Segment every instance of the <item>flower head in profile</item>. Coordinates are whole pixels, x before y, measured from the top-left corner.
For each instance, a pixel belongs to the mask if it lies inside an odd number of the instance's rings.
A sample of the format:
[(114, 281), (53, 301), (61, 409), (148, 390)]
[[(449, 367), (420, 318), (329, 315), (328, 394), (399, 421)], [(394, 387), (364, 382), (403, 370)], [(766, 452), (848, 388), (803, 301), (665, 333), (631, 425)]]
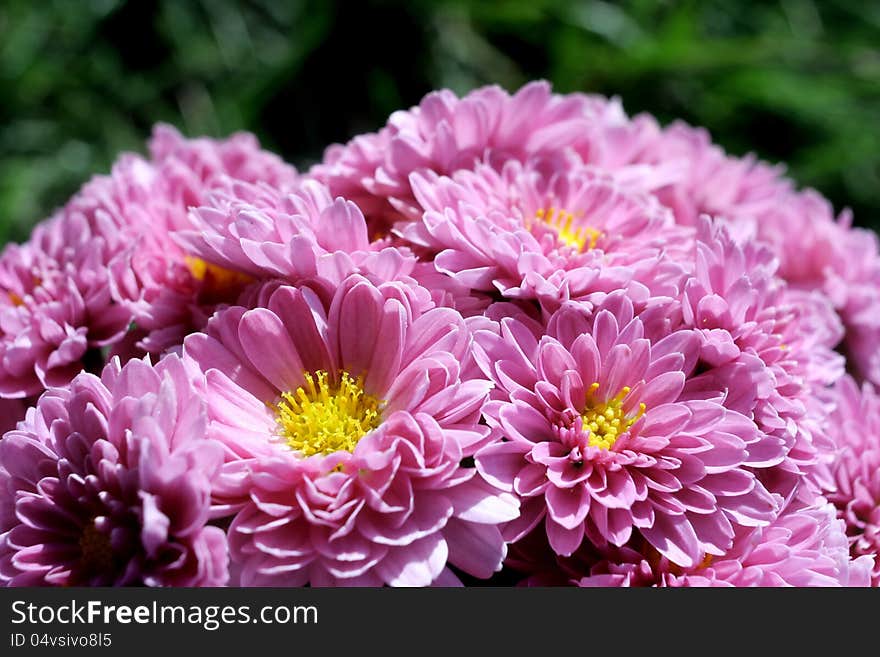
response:
[(822, 289), (837, 310), (845, 327), (844, 344), (849, 369), (863, 380), (870, 381), (876, 386), (880, 385), (880, 282), (880, 247), (876, 232), (851, 226), (851, 218), (847, 213), (833, 226), (831, 243), (818, 244), (813, 252), (830, 251), (833, 255), (833, 264), (825, 269), (826, 280)]
[(483, 411), (487, 421), (507, 439), (483, 448), (476, 456), (477, 469), (490, 481), (522, 497), (522, 517), (504, 527), (505, 538), (514, 542), (542, 523), (553, 552), (570, 556), (586, 539), (593, 544), (623, 546), (637, 535), (672, 562), (690, 568), (708, 555), (725, 554), (738, 528), (767, 525), (777, 515), (782, 500), (766, 491), (754, 471), (778, 464), (784, 457), (783, 442), (760, 431), (750, 418), (724, 406), (723, 399), (684, 399), (680, 398), (699, 354), (701, 339), (694, 330), (679, 330), (657, 340), (653, 335), (656, 315), (666, 316), (662, 305), (634, 316), (633, 303), (619, 291), (591, 311), (571, 302), (552, 315), (546, 328), (518, 317), (504, 317), (492, 327), (475, 331), (482, 368), (496, 382), (497, 390)]
[(67, 387), (49, 389), (21, 423), (0, 440), (0, 487), (4, 492), (0, 502), (0, 580), (12, 586), (77, 585), (215, 586), (224, 584), (228, 578), (226, 538), (221, 528), (208, 526), (212, 479), (218, 474), (223, 458), (222, 446), (204, 438), (206, 423), (205, 404), (193, 374), (175, 355), (153, 367), (147, 361), (131, 360), (121, 368), (117, 359), (106, 366), (101, 378), (82, 372)]
[(517, 499), (490, 486), (466, 460), (493, 438), (488, 427), (480, 423), (480, 412), (492, 386), (471, 362), (471, 336), (462, 317), (448, 307), (423, 312), (403, 283), (374, 284), (358, 275), (347, 278), (328, 298), (308, 287), (273, 286), (264, 307), (249, 310), (233, 306), (214, 317), (204, 334), (192, 335), (185, 343), (185, 356), (197, 363), (207, 375), (210, 434), (226, 446), (226, 465), (214, 492), (215, 513), (234, 515), (229, 531), (232, 561), (241, 573), (241, 585), (382, 585), (413, 586), (449, 581), (448, 563), (476, 577), (488, 577), (500, 567), (506, 548), (497, 524), (517, 517)]
[(872, 576), (873, 587), (880, 586), (880, 397), (873, 386), (867, 383), (860, 387), (848, 376), (839, 381), (832, 393), (835, 409), (831, 416), (830, 431), (838, 448), (838, 453), (831, 467), (833, 475), (833, 488), (826, 496), (837, 508), (839, 517), (844, 521), (853, 557), (864, 555), (875, 560)]

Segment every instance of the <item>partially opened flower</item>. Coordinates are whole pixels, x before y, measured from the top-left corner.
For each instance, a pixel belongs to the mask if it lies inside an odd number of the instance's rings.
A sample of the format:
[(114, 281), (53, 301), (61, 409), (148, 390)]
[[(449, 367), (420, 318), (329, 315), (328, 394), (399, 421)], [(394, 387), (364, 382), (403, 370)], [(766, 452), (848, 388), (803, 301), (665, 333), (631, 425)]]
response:
[(596, 545), (624, 545), (638, 534), (672, 562), (688, 568), (709, 555), (722, 555), (730, 548), (737, 528), (767, 525), (779, 511), (781, 499), (769, 493), (755, 475), (755, 470), (780, 464), (785, 454), (782, 440), (762, 433), (750, 418), (725, 406), (723, 398), (684, 400), (680, 398), (700, 351), (701, 336), (693, 330), (679, 330), (659, 339), (652, 337), (653, 315), (666, 316), (662, 305), (634, 316), (633, 303), (621, 292), (611, 294), (591, 312), (582, 305), (567, 303), (551, 317), (546, 328), (515, 317), (502, 318), (493, 329), (475, 331), (475, 339), (481, 350), (480, 364), (499, 388), (484, 410), (485, 419), (508, 440), (482, 448), (476, 457), (477, 468), (490, 481), (522, 496), (522, 517), (504, 527), (505, 539), (517, 541), (542, 522), (551, 547), (558, 555), (571, 555), (586, 539)]
[(836, 405), (831, 417), (830, 432), (840, 450), (832, 466), (835, 487), (826, 496), (837, 507), (839, 516), (845, 523), (853, 556), (865, 555), (874, 559), (872, 578), (873, 586), (880, 586), (880, 397), (872, 385), (864, 384), (860, 389), (850, 377), (844, 377), (833, 390), (833, 398)]
[(471, 335), (459, 313), (444, 307), (423, 312), (400, 282), (376, 286), (361, 276), (351, 276), (326, 300), (308, 287), (273, 286), (264, 307), (248, 310), (234, 306), (215, 316), (204, 333), (187, 338), (184, 352), (207, 373), (210, 435), (226, 444), (226, 464), (214, 493), (217, 514), (235, 514), (229, 532), (232, 560), (241, 573), (241, 585), (426, 585), (449, 576), (448, 563), (476, 577), (488, 577), (500, 567), (506, 548), (497, 524), (517, 517), (516, 498), (491, 487), (465, 461), (492, 438), (489, 428), (480, 423), (480, 412), (491, 387), (470, 360)]
[(206, 420), (205, 405), (192, 372), (173, 356), (152, 367), (147, 361), (131, 360), (122, 368), (116, 360), (107, 365), (101, 378), (82, 372), (67, 387), (48, 390), (22, 422), (0, 440), (0, 573), (0, 581), (13, 586), (80, 585), (217, 586), (228, 580), (226, 539), (222, 529), (205, 525), (209, 518), (211, 484), (223, 460), (222, 446), (204, 438)]

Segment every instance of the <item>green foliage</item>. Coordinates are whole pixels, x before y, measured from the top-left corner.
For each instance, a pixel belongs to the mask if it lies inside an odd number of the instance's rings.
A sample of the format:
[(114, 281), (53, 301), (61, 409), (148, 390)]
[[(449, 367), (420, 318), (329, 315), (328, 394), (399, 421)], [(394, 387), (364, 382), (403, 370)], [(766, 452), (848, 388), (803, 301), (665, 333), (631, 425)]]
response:
[(860, 225), (880, 225), (880, 5), (849, 0), (830, 3), (806, 0), (771, 2), (611, 2), (557, 0), (323, 1), (141, 0), (127, 3), (116, 0), (46, 1), (8, 0), (0, 6), (0, 243), (23, 239), (32, 224), (46, 216), (93, 174), (107, 171), (120, 150), (143, 151), (152, 123), (167, 120), (189, 135), (225, 135), (240, 129), (255, 131), (265, 145), (303, 167), (319, 158), (325, 145), (380, 126), (391, 111), (417, 103), (426, 92), (445, 85), (459, 92), (493, 81), (511, 90), (539, 76), (551, 80), (558, 91), (592, 91), (621, 97), (629, 114), (649, 111), (665, 122), (678, 118), (707, 127), (717, 142), (736, 155), (752, 151), (771, 162), (784, 161), (799, 184), (818, 188), (840, 209), (851, 206)]

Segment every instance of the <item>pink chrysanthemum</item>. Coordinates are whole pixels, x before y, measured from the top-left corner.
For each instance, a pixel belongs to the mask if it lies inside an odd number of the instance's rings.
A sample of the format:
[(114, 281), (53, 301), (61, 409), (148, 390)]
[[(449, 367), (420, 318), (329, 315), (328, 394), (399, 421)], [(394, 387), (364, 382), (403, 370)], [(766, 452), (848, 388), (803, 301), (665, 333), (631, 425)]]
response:
[(276, 278), (297, 282), (318, 278), (336, 286), (348, 275), (358, 273), (384, 280), (408, 278), (416, 259), (404, 250), (369, 240), (366, 223), (360, 210), (355, 204), (340, 197), (333, 199), (324, 185), (314, 180), (306, 180), (295, 191), (288, 193), (269, 187), (230, 182), (212, 194), (210, 203), (195, 209), (190, 216), (191, 227), (177, 232), (175, 238), (186, 251), (215, 267), (257, 280)]
[(359, 202), (365, 197), (362, 207), (377, 229), (388, 230), (393, 222), (403, 216), (416, 220), (421, 214), (413, 198), (408, 176), (414, 171), (431, 171), (443, 175), (470, 168), (481, 158), (488, 158), (498, 166), (508, 159), (525, 160), (531, 156), (558, 153), (568, 148), (586, 151), (593, 130), (590, 120), (604, 105), (605, 100), (578, 94), (558, 95), (552, 93), (548, 82), (535, 82), (526, 85), (512, 95), (497, 86), (481, 87), (460, 98), (447, 89), (429, 93), (418, 106), (392, 114), (386, 127), (377, 134), (361, 136), (344, 147), (334, 146), (328, 150), (323, 163), (311, 169), (310, 174), (329, 184), (333, 194), (345, 194)]
[[(64, 385), (86, 366), (99, 349), (120, 341), (128, 329), (131, 313), (112, 299), (108, 263), (127, 246), (125, 237), (130, 226), (143, 221), (145, 216), (141, 209), (147, 198), (152, 171), (144, 161), (134, 156), (123, 156), (108, 176), (96, 176), (50, 219), (38, 225), (25, 245), (7, 245), (0, 257), (0, 396), (19, 398), (40, 393), (46, 387)], [(99, 367), (104, 359), (98, 355), (95, 359)]]
[(524, 164), (509, 160), (499, 171), (481, 161), (473, 171), (457, 171), (450, 179), (430, 172), (412, 174), (410, 180), (415, 198), (423, 212), (420, 222), (402, 222), (395, 231), (406, 241), (431, 253), (436, 269), (477, 290), (499, 291), (505, 296), (517, 298), (538, 298), (552, 305), (567, 299), (596, 299), (589, 295), (621, 288), (634, 279), (656, 295), (677, 296), (684, 271), (667, 253), (680, 254), (679, 260), (689, 251), (693, 231), (675, 226), (672, 215), (650, 196), (631, 189), (602, 171), (579, 164), (575, 156), (564, 169), (555, 162), (533, 159)]
[[(836, 518), (834, 507), (819, 497), (811, 505), (798, 504), (787, 509), (768, 526), (738, 529), (731, 549), (721, 556), (708, 555), (698, 564), (685, 569), (671, 562), (646, 543), (635, 541), (621, 548), (596, 549), (588, 545), (571, 558), (561, 559), (546, 555), (537, 572), (523, 582), (528, 585), (573, 585), (585, 587), (629, 587), (633, 586), (686, 587), (869, 587), (871, 562), (870, 556), (852, 559), (849, 554), (843, 522)], [(525, 564), (528, 569), (538, 563), (533, 561)]]
[(873, 587), (880, 586), (880, 397), (873, 386), (866, 383), (860, 389), (850, 377), (844, 377), (834, 389), (833, 396), (836, 406), (831, 416), (830, 431), (840, 450), (832, 466), (835, 487), (827, 496), (837, 507), (839, 516), (846, 524), (846, 530), (853, 556), (866, 555), (875, 558), (872, 576)]
[[(704, 342), (698, 367), (703, 372), (690, 380), (684, 390), (687, 398), (718, 398), (726, 406), (754, 419), (761, 431), (779, 438), (786, 446), (786, 459), (779, 467), (763, 474), (765, 485), (787, 497), (803, 483), (814, 483), (803, 492), (809, 502), (819, 492), (815, 465), (827, 461), (835, 446), (825, 436), (826, 409), (818, 400), (818, 393), (843, 375), (843, 358), (832, 350), (843, 331), (826, 298), (816, 293), (791, 292), (776, 274), (777, 262), (768, 247), (752, 239), (741, 244), (732, 238), (725, 223), (702, 217), (698, 223), (693, 275), (684, 286), (682, 316), (684, 325), (698, 330)], [(734, 395), (736, 387), (749, 394)]]
[(0, 581), (12, 586), (57, 585), (90, 585), (207, 586), (224, 584), (227, 578), (226, 538), (221, 528), (205, 526), (209, 516), (211, 483), (223, 461), (222, 446), (204, 438), (206, 417), (204, 401), (191, 375), (178, 358), (172, 356), (154, 367), (135, 359), (120, 368), (118, 360), (107, 365), (100, 379), (86, 372), (77, 376), (66, 388), (51, 388), (28, 413), (27, 418), (0, 441), (0, 555)]
[[(84, 356), (89, 346), (86, 306), (74, 278), (69, 278), (51, 260), (29, 245), (22, 246), (11, 244), (6, 246), (0, 258), (0, 337), (0, 395), (10, 398), (20, 398), (37, 394), (50, 385), (63, 385), (82, 369)], [(99, 306), (95, 309), (101, 311), (104, 307)], [(72, 266), (69, 273), (74, 273)]]
[(502, 318), (493, 329), (475, 331), (482, 368), (495, 380), (499, 391), (483, 410), (487, 421), (508, 440), (484, 448), (475, 456), (478, 469), (490, 481), (523, 497), (522, 517), (504, 527), (505, 538), (515, 542), (542, 521), (552, 549), (560, 555), (571, 555), (586, 538), (595, 545), (625, 545), (636, 532), (673, 562), (689, 568), (709, 554), (720, 555), (730, 548), (736, 528), (766, 525), (777, 515), (781, 500), (769, 493), (756, 477), (753, 470), (777, 465), (785, 457), (782, 440), (762, 433), (748, 417), (727, 408), (717, 399), (681, 401), (680, 397), (700, 351), (701, 336), (693, 330), (676, 331), (662, 339), (650, 339), (652, 323), (667, 312), (661, 305), (634, 317), (632, 302), (622, 293), (614, 293), (591, 312), (579, 304), (567, 303), (551, 317), (546, 328), (512, 317)]
[(326, 184), (333, 194), (347, 199), (355, 203), (363, 212), (367, 219), (369, 234), (371, 238), (381, 237), (387, 233), (393, 223), (400, 218), (399, 213), (395, 211), (384, 197), (372, 195), (365, 185), (383, 160), (390, 143), (390, 130), (386, 127), (377, 133), (358, 135), (345, 145), (335, 144), (327, 148), (322, 161), (311, 168), (308, 175)]
[(616, 113), (607, 112), (601, 128), (601, 141), (605, 143), (604, 152), (614, 152), (617, 158), (602, 163), (612, 169), (637, 165), (663, 168), (671, 173), (663, 185), (656, 185), (656, 195), (675, 212), (677, 220), (684, 225), (694, 225), (702, 214), (721, 216), (733, 220), (753, 219), (777, 203), (781, 193), (792, 189), (791, 183), (782, 177), (783, 167), (770, 167), (750, 154), (741, 158), (729, 157), (721, 147), (713, 143), (706, 129), (692, 127), (678, 120), (664, 128), (650, 115), (642, 114), (629, 119), (621, 107)]
[(257, 139), (252, 133), (240, 132), (220, 140), (203, 137), (191, 139), (184, 138), (172, 125), (160, 124), (154, 128), (149, 147), (152, 160), (161, 171), (167, 184), (171, 202), (184, 209), (202, 204), (206, 198), (206, 193), (222, 178), (229, 178), (248, 183), (263, 183), (281, 191), (292, 189), (298, 183), (299, 177), (297, 171), (275, 154), (262, 149)]
[(207, 203), (211, 190), (238, 182), (263, 184), (279, 193), (293, 188), (299, 181), (297, 172), (275, 155), (261, 149), (255, 137), (247, 133), (238, 133), (224, 140), (204, 138), (186, 139), (170, 126), (160, 125), (155, 128), (149, 145), (154, 173), (149, 201), (141, 210), (149, 217), (130, 238), (129, 248), (111, 264), (116, 295), (131, 310), (142, 350), (158, 354), (180, 345), (186, 334), (202, 327), (218, 305), (234, 302), (251, 279), (236, 272), (230, 272), (183, 249), (172, 238), (172, 232), (189, 228), (188, 209)]
[(823, 290), (840, 314), (846, 329), (844, 347), (851, 370), (861, 378), (872, 382), (875, 386), (880, 385), (880, 247), (877, 236), (873, 231), (851, 227), (849, 214), (835, 225), (833, 242), (819, 245), (810, 253), (809, 259), (826, 250), (834, 254), (833, 264), (825, 272), (827, 276)]
[(678, 222), (692, 226), (703, 213), (725, 218), (754, 231), (757, 238), (769, 244), (780, 262), (779, 274), (795, 287), (807, 290), (820, 290), (829, 296), (846, 327), (845, 341), (851, 367), (865, 378), (880, 384), (880, 352), (876, 349), (880, 336), (880, 252), (874, 232), (852, 227), (852, 215), (846, 211), (836, 218), (830, 203), (814, 190), (797, 190), (781, 166), (768, 166), (751, 155), (740, 158), (728, 156), (720, 147), (712, 143), (708, 131), (677, 122), (663, 130), (652, 117), (641, 116), (630, 122), (624, 119), (606, 124), (603, 141), (616, 145), (627, 142), (626, 157), (616, 164), (631, 167), (635, 164), (674, 167), (679, 175), (656, 190), (656, 196), (674, 211)]
[(489, 428), (480, 423), (480, 411), (491, 387), (470, 359), (471, 336), (462, 317), (451, 309), (439, 308), (422, 313), (402, 283), (374, 285), (359, 275), (344, 280), (327, 304), (311, 288), (275, 287), (262, 309), (229, 308), (213, 318), (205, 334), (188, 337), (183, 352), (207, 373), (210, 434), (227, 445), (227, 465), (214, 494), (217, 513), (236, 513), (229, 530), (232, 559), (241, 572), (241, 585), (426, 585), (448, 576), (447, 562), (476, 577), (488, 577), (500, 567), (506, 548), (497, 524), (517, 517), (517, 499), (488, 485), (473, 468), (462, 463), (491, 438)]

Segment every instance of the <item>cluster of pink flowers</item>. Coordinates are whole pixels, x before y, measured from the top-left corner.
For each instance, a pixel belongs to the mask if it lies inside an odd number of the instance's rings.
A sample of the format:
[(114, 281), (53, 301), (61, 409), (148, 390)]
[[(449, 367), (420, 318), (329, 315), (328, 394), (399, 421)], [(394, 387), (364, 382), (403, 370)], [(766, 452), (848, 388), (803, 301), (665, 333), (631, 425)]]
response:
[(662, 127), (650, 116), (627, 117), (617, 101), (583, 94), (558, 95), (538, 81), (513, 93), (487, 86), (460, 98), (448, 91), (431, 92), (417, 107), (394, 113), (381, 130), (332, 147), (312, 170), (300, 173), (243, 133), (224, 140), (186, 139), (169, 126), (156, 127), (146, 156), (124, 154), (108, 175), (96, 176), (22, 244), (5, 246), (0, 261), (0, 580), (7, 585), (278, 586), (438, 586), (492, 584), (607, 586), (879, 586), (880, 580), (880, 287), (878, 240), (811, 190), (800, 190), (776, 167), (726, 154), (701, 130), (679, 123)]

